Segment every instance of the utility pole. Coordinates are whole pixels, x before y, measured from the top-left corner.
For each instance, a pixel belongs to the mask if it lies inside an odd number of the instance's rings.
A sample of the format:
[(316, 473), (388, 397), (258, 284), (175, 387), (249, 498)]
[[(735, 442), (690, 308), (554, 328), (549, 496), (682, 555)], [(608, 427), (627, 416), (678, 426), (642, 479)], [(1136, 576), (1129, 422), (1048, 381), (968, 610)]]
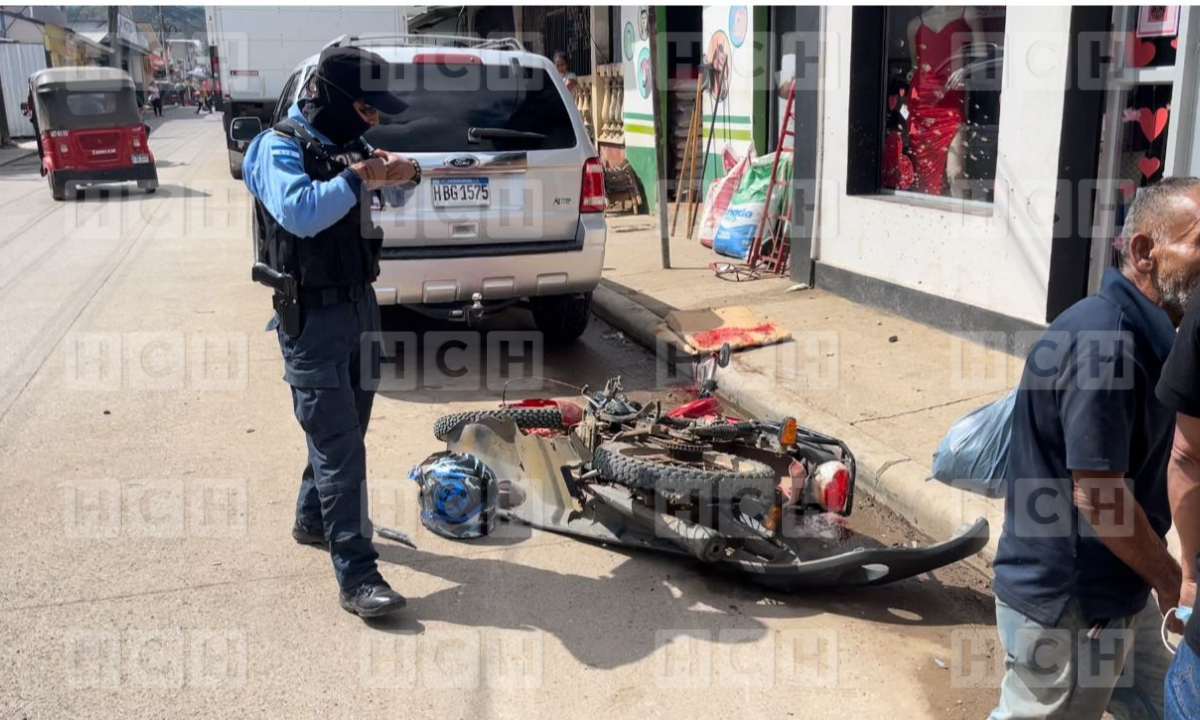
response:
[(170, 69), (168, 61), (169, 52), (168, 51), (166, 22), (163, 11), (163, 6), (158, 5), (159, 31), (159, 50), (165, 71), (167, 79), (170, 79)]
[(653, 128), (656, 150), (656, 175), (655, 184), (656, 206), (660, 237), (661, 266), (665, 269), (671, 268), (670, 251), (670, 240), (667, 221), (667, 190), (669, 181), (666, 177), (669, 140), (671, 136), (669, 120), (664, 115), (667, 88), (664, 55), (667, 49), (659, 44), (666, 40), (665, 6), (649, 6), (648, 11), (648, 32), (651, 75), (648, 79), (651, 90)]
[(121, 68), (120, 50), (118, 41), (119, 33), (118, 6), (111, 5), (107, 8), (109, 32), (108, 32), (110, 52), (109, 57), (109, 63), (110, 67)]
[(163, 54), (163, 60), (166, 61), (167, 35), (167, 29), (162, 5), (158, 6), (159, 28), (159, 44)]

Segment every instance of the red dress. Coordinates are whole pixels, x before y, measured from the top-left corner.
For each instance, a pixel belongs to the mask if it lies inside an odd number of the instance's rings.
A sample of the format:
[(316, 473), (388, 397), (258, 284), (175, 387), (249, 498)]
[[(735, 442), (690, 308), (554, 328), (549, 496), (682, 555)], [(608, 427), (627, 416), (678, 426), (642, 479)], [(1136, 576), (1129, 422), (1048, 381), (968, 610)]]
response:
[(915, 35), (917, 65), (912, 79), (909, 105), (909, 136), (915, 167), (914, 191), (938, 195), (942, 194), (948, 150), (964, 118), (964, 92), (960, 90), (946, 90), (946, 84), (950, 74), (963, 61), (962, 49), (972, 41), (971, 28), (961, 15), (936, 32), (929, 28), (922, 19)]

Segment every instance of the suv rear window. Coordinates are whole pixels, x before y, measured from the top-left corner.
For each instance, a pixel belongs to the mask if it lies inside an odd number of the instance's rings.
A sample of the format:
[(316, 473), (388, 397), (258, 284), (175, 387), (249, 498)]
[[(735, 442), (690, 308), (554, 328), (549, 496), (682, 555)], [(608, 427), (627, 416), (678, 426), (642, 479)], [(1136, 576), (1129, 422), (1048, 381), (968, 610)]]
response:
[[(539, 68), (514, 68), (508, 65), (477, 65), (455, 66), (405, 63), (392, 65), (389, 89), (407, 102), (407, 108), (395, 115), (381, 115), (381, 123), (363, 136), (372, 145), (393, 152), (477, 152), (573, 148), (577, 141), (569, 112), (558, 89), (545, 71)], [(510, 138), (484, 137), (475, 143), (468, 142), (468, 129), (473, 127), (539, 133), (545, 138)]]

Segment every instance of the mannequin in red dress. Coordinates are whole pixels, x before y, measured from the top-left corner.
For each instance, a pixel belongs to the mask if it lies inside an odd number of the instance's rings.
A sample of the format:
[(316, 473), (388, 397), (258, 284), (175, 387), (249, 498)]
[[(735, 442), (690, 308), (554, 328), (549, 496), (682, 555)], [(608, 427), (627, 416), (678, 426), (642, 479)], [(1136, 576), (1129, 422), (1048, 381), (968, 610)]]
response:
[(976, 42), (982, 42), (982, 24), (976, 10), (970, 7), (933, 6), (927, 8), (909, 23), (908, 36), (913, 65), (909, 104), (909, 136), (915, 168), (914, 191), (942, 196), (944, 182), (948, 177), (952, 194), (962, 195), (962, 183), (954, 183), (963, 177), (965, 136), (963, 91), (946, 88), (949, 75), (965, 63), (964, 47)]

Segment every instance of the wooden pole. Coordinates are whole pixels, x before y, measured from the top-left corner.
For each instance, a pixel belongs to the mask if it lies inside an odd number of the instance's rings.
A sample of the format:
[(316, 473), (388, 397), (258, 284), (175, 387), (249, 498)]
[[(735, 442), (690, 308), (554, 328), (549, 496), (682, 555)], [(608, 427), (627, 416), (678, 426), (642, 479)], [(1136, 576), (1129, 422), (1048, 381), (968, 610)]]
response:
[(696, 116), (695, 143), (688, 171), (688, 223), (687, 234), (690, 239), (695, 220), (695, 210), (698, 193), (703, 203), (703, 177), (697, 179), (695, 175), (700, 141), (703, 136), (703, 73), (697, 77), (697, 89), (694, 110)]
[(688, 132), (685, 144), (685, 149), (679, 171), (679, 180), (676, 188), (675, 203), (670, 232), (672, 236), (675, 234), (682, 200), (681, 194), (684, 188), (688, 187), (689, 204), (693, 195), (691, 188), (691, 176), (687, 174), (690, 160), (692, 160), (697, 150), (695, 138), (700, 98), (700, 80), (698, 77), (696, 99), (690, 119)]

